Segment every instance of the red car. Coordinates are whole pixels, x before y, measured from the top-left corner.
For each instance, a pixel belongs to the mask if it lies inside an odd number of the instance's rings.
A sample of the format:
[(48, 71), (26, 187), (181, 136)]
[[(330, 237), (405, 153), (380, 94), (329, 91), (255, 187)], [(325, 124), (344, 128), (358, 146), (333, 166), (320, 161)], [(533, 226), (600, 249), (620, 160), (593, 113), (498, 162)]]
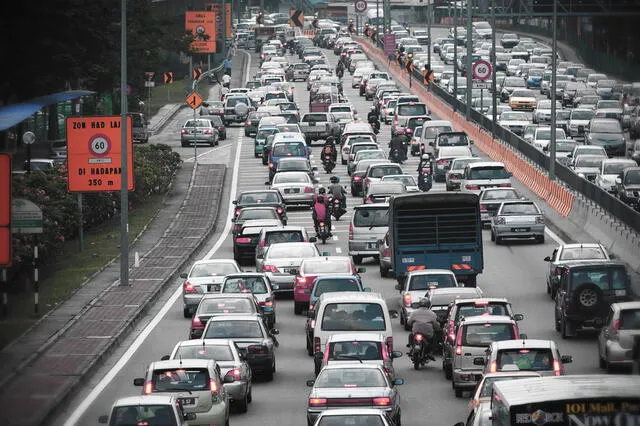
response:
[(351, 256), (323, 256), (321, 257), (307, 258), (302, 261), (294, 282), (294, 314), (301, 314), (308, 306), (311, 294), (316, 278), (320, 275), (339, 275), (343, 274), (350, 275), (356, 275), (360, 278), (359, 274), (365, 272), (365, 268), (356, 268)]

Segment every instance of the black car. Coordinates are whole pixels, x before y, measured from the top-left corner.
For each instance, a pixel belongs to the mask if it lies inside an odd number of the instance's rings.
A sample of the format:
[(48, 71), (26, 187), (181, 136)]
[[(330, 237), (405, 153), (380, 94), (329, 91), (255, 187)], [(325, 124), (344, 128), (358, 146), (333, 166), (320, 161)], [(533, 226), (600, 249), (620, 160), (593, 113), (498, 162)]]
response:
[(311, 165), (310, 161), (306, 158), (296, 157), (284, 157), (279, 159), (274, 167), (269, 169), (269, 183), (271, 183), (276, 173), (282, 171), (301, 171), (306, 172), (313, 181), (317, 181), (314, 173), (317, 169), (317, 167)]
[(616, 193), (620, 200), (633, 207), (637, 205), (640, 200), (640, 167), (630, 167), (625, 169), (624, 169), (616, 179)]
[(585, 144), (590, 145), (602, 146), (609, 156), (622, 156), (626, 155), (626, 143), (623, 130), (620, 121), (610, 118), (593, 118), (590, 122), (586, 135)]
[(227, 134), (226, 127), (225, 127), (223, 122), (221, 116), (217, 115), (213, 115), (215, 116), (206, 117), (210, 119), (214, 126), (218, 131), (220, 140), (226, 140)]
[(232, 229), (232, 234), (234, 238), (242, 231), (243, 224), (247, 221), (252, 220), (267, 220), (269, 219), (280, 220), (282, 225), (284, 225), (275, 207), (261, 206), (263, 207), (245, 207), (241, 209), (237, 217), (232, 219), (234, 225)]
[(563, 264), (560, 268), (559, 275), (552, 279), (557, 280), (558, 289), (555, 308), (555, 329), (560, 332), (563, 339), (577, 335), (578, 330), (586, 328), (600, 329), (605, 322), (609, 307), (612, 303), (628, 301), (632, 300), (628, 272), (624, 263), (615, 261), (598, 261), (588, 262), (574, 261)]
[(244, 191), (240, 193), (237, 199), (232, 202), (235, 204), (234, 219), (238, 217), (242, 209), (249, 207), (274, 207), (283, 223), (286, 224), (287, 218), (286, 206), (284, 200), (278, 190), (265, 189), (259, 190)]
[(256, 219), (254, 220), (248, 220), (243, 223), (239, 232), (234, 236), (233, 243), (233, 252), (234, 260), (241, 265), (249, 265), (254, 263), (256, 249), (262, 229), (266, 227), (282, 227), (282, 222), (277, 219)]

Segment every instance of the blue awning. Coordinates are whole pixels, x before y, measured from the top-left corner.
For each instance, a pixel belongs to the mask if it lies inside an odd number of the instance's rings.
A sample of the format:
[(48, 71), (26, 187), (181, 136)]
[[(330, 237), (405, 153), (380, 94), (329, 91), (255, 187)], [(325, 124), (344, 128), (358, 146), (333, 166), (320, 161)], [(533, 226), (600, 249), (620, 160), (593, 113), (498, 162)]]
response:
[(93, 94), (96, 92), (83, 90), (76, 90), (74, 91), (66, 91), (40, 97), (34, 98), (28, 101), (22, 103), (9, 105), (0, 107), (0, 131), (6, 130), (18, 124), (31, 116), (46, 106)]

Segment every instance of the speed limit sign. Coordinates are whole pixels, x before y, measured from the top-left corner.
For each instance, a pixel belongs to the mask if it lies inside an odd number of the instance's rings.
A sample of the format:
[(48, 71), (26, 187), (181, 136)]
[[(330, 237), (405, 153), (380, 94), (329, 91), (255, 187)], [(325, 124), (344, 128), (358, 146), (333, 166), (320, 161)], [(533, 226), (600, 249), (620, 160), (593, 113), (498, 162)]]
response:
[(101, 157), (107, 155), (111, 149), (111, 142), (108, 136), (101, 134), (95, 134), (89, 141), (89, 149), (90, 153), (96, 156)]
[(367, 4), (366, 0), (356, 0), (354, 4), (354, 7), (355, 11), (359, 13), (363, 13), (367, 8)]
[(492, 67), (489, 61), (483, 60), (478, 60), (472, 64), (472, 75), (473, 79), (484, 81), (490, 78), (492, 74)]

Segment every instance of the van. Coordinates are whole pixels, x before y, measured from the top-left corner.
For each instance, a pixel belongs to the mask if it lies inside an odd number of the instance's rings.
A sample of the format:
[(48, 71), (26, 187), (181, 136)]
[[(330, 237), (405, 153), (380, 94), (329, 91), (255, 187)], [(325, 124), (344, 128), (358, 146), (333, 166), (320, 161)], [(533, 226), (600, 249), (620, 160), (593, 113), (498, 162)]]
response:
[(147, 143), (149, 138), (150, 134), (148, 127), (149, 122), (146, 118), (144, 114), (140, 113), (129, 113), (132, 119), (132, 126), (133, 142)]
[(354, 210), (349, 228), (348, 243), (349, 255), (353, 257), (353, 261), (357, 264), (362, 263), (363, 257), (372, 256), (377, 260), (379, 256), (378, 245), (378, 240), (383, 239), (388, 230), (388, 203), (376, 203), (354, 206)]
[(445, 147), (458, 146), (467, 147), (470, 149), (473, 142), (470, 140), (465, 132), (440, 132), (437, 136), (434, 141), (428, 144), (433, 147), (433, 151), (434, 157), (438, 157), (440, 148)]
[(425, 103), (417, 102), (413, 101), (409, 102), (403, 102), (403, 97), (399, 97), (396, 104), (391, 131), (392, 133), (392, 138), (396, 134), (398, 130), (404, 129), (408, 118), (415, 116), (422, 116), (431, 115)]
[[(433, 146), (429, 143), (434, 143), (440, 133), (445, 133), (454, 131), (452, 122), (448, 120), (430, 120), (432, 121), (427, 121), (422, 124), (422, 133), (420, 139), (420, 143), (426, 146), (426, 145)], [(433, 152), (433, 149), (430, 150)]]
[(373, 292), (328, 292), (322, 294), (316, 303), (316, 308), (308, 313), (310, 319), (314, 321), (313, 336), (313, 349), (314, 357), (320, 361), (322, 360), (323, 350), (330, 336), (337, 333), (347, 333), (358, 336), (365, 332), (374, 332), (382, 334), (389, 354), (393, 352), (393, 340), (391, 315), (397, 316), (397, 312), (389, 310), (382, 294)]
[(481, 190), (486, 188), (511, 187), (511, 179), (512, 173), (508, 171), (503, 163), (499, 162), (476, 162), (467, 164), (463, 173), (460, 185), (461, 190), (474, 193), (479, 194)]

